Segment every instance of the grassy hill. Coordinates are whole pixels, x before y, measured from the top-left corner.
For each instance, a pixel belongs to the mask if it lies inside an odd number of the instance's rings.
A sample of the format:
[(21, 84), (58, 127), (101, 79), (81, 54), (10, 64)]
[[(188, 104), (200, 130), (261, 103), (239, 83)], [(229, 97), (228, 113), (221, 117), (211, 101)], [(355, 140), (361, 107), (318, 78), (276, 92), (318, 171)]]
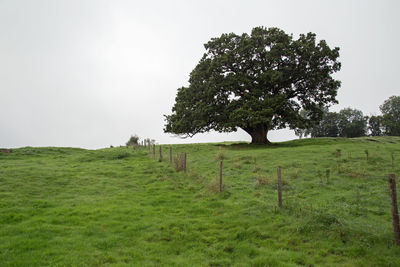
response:
[[(278, 143), (270, 147), (233, 143), (172, 145), (173, 153), (187, 152), (187, 173), (177, 172), (169, 162), (169, 146), (163, 146), (163, 161), (158, 161), (158, 147), (155, 160), (149, 149), (114, 148), (95, 150), (68, 148), (16, 148), (12, 153), (0, 152), (0, 266), (97, 266), (101, 265), (166, 266), (320, 266), (400, 266), (400, 248), (393, 244), (390, 204), (387, 187), (387, 173), (393, 173), (400, 177), (400, 137), (346, 139), (336, 138), (309, 139)], [(282, 166), (283, 190), (283, 208), (277, 208), (276, 166)], [(224, 192), (218, 193), (219, 160), (223, 156)], [(330, 174), (327, 182), (326, 175), (328, 169)]]

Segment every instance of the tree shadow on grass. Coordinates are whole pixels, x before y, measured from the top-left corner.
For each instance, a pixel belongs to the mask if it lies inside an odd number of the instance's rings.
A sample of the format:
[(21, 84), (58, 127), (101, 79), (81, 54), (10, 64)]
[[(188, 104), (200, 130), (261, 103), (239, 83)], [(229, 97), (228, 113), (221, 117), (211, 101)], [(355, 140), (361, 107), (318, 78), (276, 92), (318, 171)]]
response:
[(322, 137), (318, 138), (310, 138), (293, 140), (281, 142), (276, 142), (269, 144), (252, 144), (248, 142), (235, 142), (217, 143), (212, 145), (222, 147), (230, 149), (247, 150), (260, 149), (272, 149), (289, 147), (296, 147), (316, 145), (335, 145), (341, 143), (353, 142), (353, 140), (348, 138), (339, 138)]

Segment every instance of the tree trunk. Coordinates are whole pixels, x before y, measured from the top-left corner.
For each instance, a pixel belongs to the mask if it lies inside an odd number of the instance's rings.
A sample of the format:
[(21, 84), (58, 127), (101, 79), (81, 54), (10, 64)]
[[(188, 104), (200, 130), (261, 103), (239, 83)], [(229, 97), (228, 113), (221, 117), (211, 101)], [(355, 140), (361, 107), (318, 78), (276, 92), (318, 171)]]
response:
[(244, 129), (251, 137), (252, 139), (251, 143), (254, 144), (271, 144), (271, 143), (267, 138), (267, 131), (268, 133), (267, 127), (261, 125), (253, 128), (248, 128)]

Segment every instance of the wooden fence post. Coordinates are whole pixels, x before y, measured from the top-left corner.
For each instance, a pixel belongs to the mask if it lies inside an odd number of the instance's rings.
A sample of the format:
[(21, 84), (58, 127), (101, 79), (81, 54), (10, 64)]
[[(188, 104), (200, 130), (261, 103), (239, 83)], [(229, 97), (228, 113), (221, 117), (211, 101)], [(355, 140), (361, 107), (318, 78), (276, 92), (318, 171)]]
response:
[(169, 154), (170, 162), (172, 165), (172, 147), (169, 148)]
[(223, 162), (221, 159), (220, 164), (219, 168), (220, 166), (219, 173), (219, 192), (222, 192), (222, 172), (223, 166)]
[(389, 174), (388, 180), (389, 184), (389, 188), (391, 201), (391, 205), (392, 221), (394, 233), (394, 240), (396, 245), (400, 245), (400, 234), (399, 217), (397, 203), (396, 183), (395, 178), (395, 174)]
[(161, 163), (163, 158), (162, 155), (162, 147), (160, 144), (159, 151), (159, 160)]
[(186, 163), (187, 159), (186, 152), (184, 152), (184, 171), (186, 174)]
[(155, 144), (153, 144), (153, 159), (155, 159)]
[(282, 187), (281, 172), (281, 168), (279, 165), (277, 168), (277, 175), (278, 183), (277, 187), (278, 193), (278, 207), (282, 208)]

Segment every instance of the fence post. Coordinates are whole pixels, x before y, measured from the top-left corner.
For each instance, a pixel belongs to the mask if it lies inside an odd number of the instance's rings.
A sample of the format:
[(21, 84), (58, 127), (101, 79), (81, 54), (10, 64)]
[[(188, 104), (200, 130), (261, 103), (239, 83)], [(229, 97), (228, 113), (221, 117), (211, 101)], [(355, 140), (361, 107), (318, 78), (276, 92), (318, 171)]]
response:
[(277, 168), (277, 173), (278, 183), (277, 187), (278, 193), (278, 207), (282, 208), (282, 187), (281, 172), (281, 168), (279, 165)]
[(395, 178), (395, 174), (389, 174), (388, 180), (389, 184), (389, 188), (391, 201), (391, 205), (392, 221), (394, 233), (394, 240), (396, 245), (400, 245), (400, 233), (399, 218), (397, 202), (396, 183)]
[(159, 160), (161, 163), (163, 158), (162, 155), (162, 147), (160, 144), (159, 151)]
[(184, 152), (184, 171), (186, 174), (186, 163), (187, 159), (186, 152)]
[(219, 173), (219, 192), (222, 192), (222, 172), (223, 166), (223, 162), (221, 159), (220, 164), (219, 168), (220, 166)]
[(172, 147), (169, 148), (169, 154), (170, 162), (172, 165)]
[(155, 159), (155, 144), (153, 144), (153, 159)]

